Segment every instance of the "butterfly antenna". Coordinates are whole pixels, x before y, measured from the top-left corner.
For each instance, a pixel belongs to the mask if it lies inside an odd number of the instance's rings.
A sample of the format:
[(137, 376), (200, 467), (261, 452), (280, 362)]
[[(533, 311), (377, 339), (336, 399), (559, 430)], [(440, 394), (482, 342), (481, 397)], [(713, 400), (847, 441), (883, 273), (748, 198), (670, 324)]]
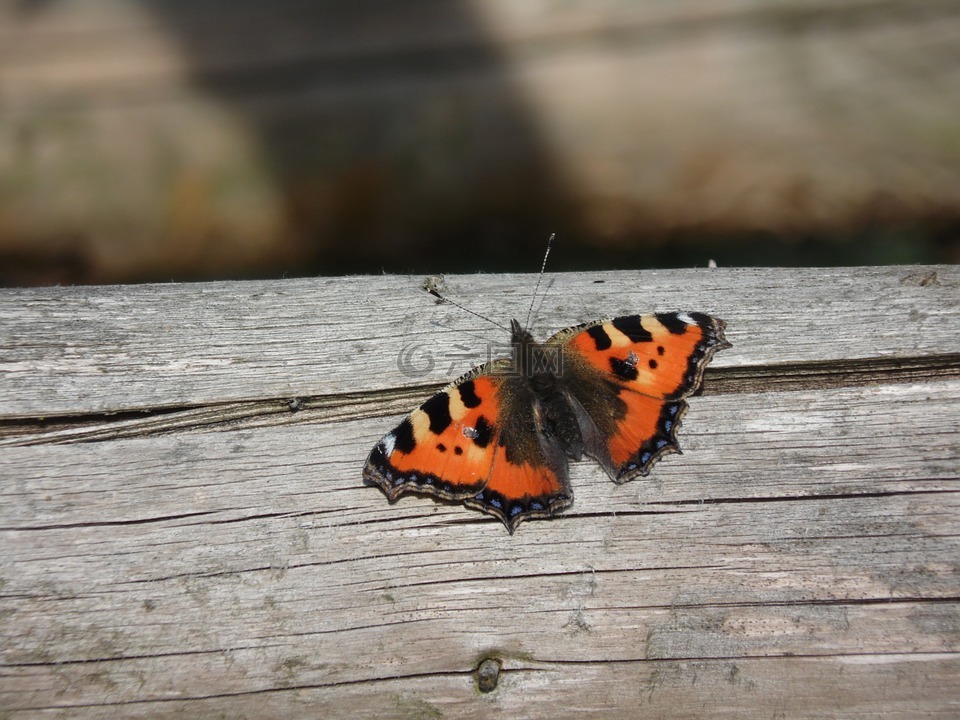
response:
[(442, 303), (447, 303), (452, 305), (467, 313), (479, 318), (510, 333), (509, 329), (499, 323), (456, 302), (440, 294), (440, 293), (433, 283), (426, 283), (422, 288), (435, 297)]
[(537, 295), (543, 276), (548, 257), (556, 234), (552, 233), (549, 238), (536, 285), (533, 294), (524, 327), (525, 329), (529, 329), (531, 318)]

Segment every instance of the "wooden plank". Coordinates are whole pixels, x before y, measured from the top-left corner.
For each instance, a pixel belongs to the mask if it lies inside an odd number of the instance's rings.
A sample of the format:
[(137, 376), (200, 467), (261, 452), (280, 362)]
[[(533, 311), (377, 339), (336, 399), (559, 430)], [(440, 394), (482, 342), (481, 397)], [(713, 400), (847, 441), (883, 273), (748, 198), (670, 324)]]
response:
[[(429, 302), (416, 308), (416, 278), (352, 278), (289, 282), (16, 291), (0, 294), (6, 446), (0, 452), (0, 701), (4, 717), (176, 717), (298, 715), (601, 717), (954, 717), (960, 709), (960, 379), (948, 360), (959, 352), (957, 270), (903, 267), (867, 270), (724, 270), (553, 276), (539, 315), (545, 328), (628, 310), (703, 308), (727, 318), (735, 347), (720, 354), (707, 376), (707, 394), (693, 399), (680, 436), (685, 455), (665, 457), (649, 479), (617, 487), (590, 461), (571, 466), (575, 505), (560, 518), (523, 524), (512, 537), (493, 519), (462, 507), (407, 496), (394, 505), (359, 479), (365, 455), (410, 399), (449, 369), (404, 379), (388, 346), (421, 341), (439, 358), (457, 354), (473, 321)], [(529, 276), (448, 278), (451, 294), (482, 311), (502, 312), (508, 298), (524, 314)], [(83, 414), (150, 405), (166, 391), (193, 409), (135, 419)], [(478, 693), (475, 670), (484, 657), (501, 664), (497, 689)], [(51, 431), (37, 418), (44, 403), (81, 413)], [(793, 386), (756, 380), (783, 372), (795, 376)], [(295, 413), (282, 399), (317, 394)], [(880, 370), (849, 383), (845, 367)], [(228, 422), (215, 422), (219, 407), (235, 413)]]
[[(706, 717), (739, 720), (775, 718), (935, 718), (951, 720), (957, 716), (956, 702), (936, 707), (928, 700), (955, 686), (959, 665), (952, 654), (910, 654), (884, 657), (760, 658), (683, 661), (641, 661), (586, 664), (582, 663), (513, 661), (503, 670), (497, 692), (479, 696), (471, 673), (451, 673), (422, 677), (390, 677), (371, 683), (300, 686), (291, 683), (271, 693), (243, 692), (196, 698), (177, 697), (173, 690), (166, 699), (108, 702), (80, 709), (51, 706), (39, 711), (9, 713), (9, 717), (69, 718), (76, 717), (175, 718), (299, 716), (411, 718), (570, 717), (602, 718), (633, 717), (681, 718)], [(89, 667), (88, 679), (102, 681), (106, 695), (110, 687), (109, 662)], [(312, 663), (320, 668), (322, 661), (300, 657), (287, 665), (294, 669)], [(230, 671), (232, 656), (225, 655), (215, 670)]]
[[(888, 663), (927, 672), (913, 654), (932, 655), (935, 677), (956, 666), (960, 495), (956, 493), (958, 381), (889, 388), (697, 398), (684, 432), (688, 451), (681, 462), (665, 461), (652, 482), (616, 487), (587, 463), (575, 465), (576, 505), (565, 519), (525, 526), (512, 538), (482, 515), (412, 497), (389, 507), (378, 491), (358, 485), (363, 454), (383, 430), (382, 420), (75, 445), (8, 448), (2, 456), (4, 565), (7, 706), (31, 711), (50, 706), (62, 687), (69, 707), (135, 702), (157, 712), (160, 701), (265, 693), (279, 689), (365, 686), (369, 707), (388, 712), (397, 699), (396, 678), (416, 679), (400, 695), (412, 702), (475, 706), (477, 695), (458, 693), (481, 656), (492, 653), (523, 678), (532, 663), (546, 683), (555, 663), (583, 665), (568, 681), (581, 702), (596, 703), (609, 679), (591, 669), (598, 663), (623, 662), (653, 697), (662, 672), (682, 687), (699, 674), (735, 673), (736, 658), (822, 656), (831, 668), (866, 657), (886, 671)], [(955, 690), (924, 699), (935, 715), (958, 699)], [(449, 696), (434, 696), (432, 679), (457, 679)], [(658, 671), (642, 665), (658, 658), (671, 661)], [(544, 718), (563, 706), (560, 698), (542, 709)], [(512, 700), (527, 708), (523, 682)], [(880, 412), (902, 406), (902, 416)], [(905, 434), (891, 447), (892, 432)]]
[[(10, 290), (0, 294), (0, 418), (28, 418), (188, 407), (223, 402), (336, 396), (341, 393), (426, 386), (445, 382), (486, 359), (492, 347), (502, 353), (508, 336), (450, 307), (437, 307), (419, 288), (422, 278), (383, 276), (261, 282)], [(717, 356), (714, 368), (774, 366), (789, 375), (788, 365), (833, 363), (832, 371), (857, 360), (908, 362), (919, 357), (952, 358), (960, 355), (960, 315), (956, 312), (960, 273), (952, 266), (838, 269), (716, 269), (547, 275), (535, 327), (542, 336), (578, 322), (621, 314), (695, 308), (727, 319), (733, 348)], [(525, 315), (535, 280), (529, 275), (447, 277), (449, 294), (477, 311), (499, 319)], [(421, 375), (400, 370), (404, 351), (412, 365), (433, 358), (433, 368)]]

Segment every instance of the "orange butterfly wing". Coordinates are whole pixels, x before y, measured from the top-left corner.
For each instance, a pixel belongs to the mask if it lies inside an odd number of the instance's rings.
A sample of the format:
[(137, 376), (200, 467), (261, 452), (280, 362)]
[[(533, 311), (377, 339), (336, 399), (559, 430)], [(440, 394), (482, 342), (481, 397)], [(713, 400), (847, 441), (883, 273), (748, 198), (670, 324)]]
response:
[(523, 519), (550, 516), (571, 504), (566, 461), (562, 451), (533, 431), (537, 421), (522, 378), (509, 375), (509, 363), (496, 361), (474, 369), (423, 403), (375, 446), (364, 469), (364, 480), (380, 487), (392, 502), (404, 493), (427, 494), (473, 507), (498, 517), (511, 533)]
[(716, 351), (731, 346), (724, 338), (725, 322), (700, 313), (662, 313), (652, 315), (625, 316), (578, 326), (557, 333), (546, 344), (561, 346), (565, 387), (584, 412), (580, 417), (587, 453), (596, 458), (616, 482), (621, 483), (648, 474), (654, 463), (665, 454), (680, 451), (675, 435), (687, 405), (684, 399), (701, 387), (704, 369)]

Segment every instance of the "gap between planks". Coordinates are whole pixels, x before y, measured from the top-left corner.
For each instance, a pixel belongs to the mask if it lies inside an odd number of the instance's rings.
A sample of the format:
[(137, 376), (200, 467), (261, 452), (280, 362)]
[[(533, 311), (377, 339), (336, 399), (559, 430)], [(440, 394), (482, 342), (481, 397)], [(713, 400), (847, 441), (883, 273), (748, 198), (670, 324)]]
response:
[[(195, 407), (136, 410), (114, 413), (0, 421), (0, 447), (106, 441), (116, 439), (147, 437), (174, 432), (210, 431), (286, 425), (308, 422), (315, 424), (362, 419), (400, 414), (443, 387), (443, 382), (374, 392), (340, 394), (325, 396), (280, 398), (209, 404)], [(703, 391), (713, 394), (756, 393), (825, 389), (923, 381), (939, 381), (960, 378), (960, 354), (945, 354), (908, 359), (867, 358), (842, 362), (836, 361), (769, 365), (752, 368), (734, 367), (707, 368)]]

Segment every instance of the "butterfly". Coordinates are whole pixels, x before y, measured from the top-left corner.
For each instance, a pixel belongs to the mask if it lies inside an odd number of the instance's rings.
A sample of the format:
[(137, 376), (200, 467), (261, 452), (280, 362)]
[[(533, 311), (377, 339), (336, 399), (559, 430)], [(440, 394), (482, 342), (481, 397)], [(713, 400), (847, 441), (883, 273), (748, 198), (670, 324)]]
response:
[(675, 437), (689, 397), (700, 389), (704, 370), (716, 351), (732, 346), (724, 338), (725, 322), (698, 312), (672, 312), (601, 319), (565, 329), (540, 344), (515, 319), (511, 323), (512, 356), (475, 367), (423, 403), (372, 448), (363, 472), (365, 482), (380, 487), (392, 503), (405, 493), (430, 495), (483, 511), (500, 519), (512, 534), (522, 520), (555, 516), (573, 503), (568, 474), (568, 459), (594, 458), (617, 484), (648, 475), (653, 465), (666, 454), (681, 452)]

